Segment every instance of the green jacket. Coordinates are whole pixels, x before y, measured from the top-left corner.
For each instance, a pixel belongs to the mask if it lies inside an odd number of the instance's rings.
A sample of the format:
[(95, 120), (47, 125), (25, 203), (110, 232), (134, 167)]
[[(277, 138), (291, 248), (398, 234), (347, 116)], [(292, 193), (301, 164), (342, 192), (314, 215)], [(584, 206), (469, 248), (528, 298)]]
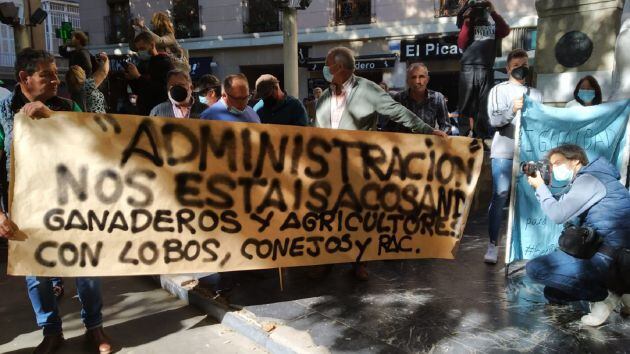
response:
[[(377, 116), (381, 115), (390, 119), (395, 122), (399, 123), (415, 132), (428, 134), (432, 132), (433, 128), (427, 124), (412, 112), (396, 101), (377, 84), (367, 79), (355, 76), (355, 80), (339, 125), (339, 129), (352, 130), (376, 130)], [(331, 93), (330, 89), (326, 89), (318, 101), (316, 111), (316, 126), (323, 128), (331, 128)]]

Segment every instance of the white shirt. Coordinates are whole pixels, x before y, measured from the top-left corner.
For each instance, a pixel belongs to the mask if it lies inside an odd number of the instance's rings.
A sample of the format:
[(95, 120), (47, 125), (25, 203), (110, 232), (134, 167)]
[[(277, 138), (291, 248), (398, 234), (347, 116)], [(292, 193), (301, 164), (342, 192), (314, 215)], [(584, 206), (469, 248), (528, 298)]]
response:
[(334, 129), (338, 129), (341, 121), (342, 116), (345, 110), (349, 96), (353, 87), (354, 81), (354, 74), (342, 85), (342, 91), (340, 95), (336, 95), (334, 87), (331, 87), (331, 127)]

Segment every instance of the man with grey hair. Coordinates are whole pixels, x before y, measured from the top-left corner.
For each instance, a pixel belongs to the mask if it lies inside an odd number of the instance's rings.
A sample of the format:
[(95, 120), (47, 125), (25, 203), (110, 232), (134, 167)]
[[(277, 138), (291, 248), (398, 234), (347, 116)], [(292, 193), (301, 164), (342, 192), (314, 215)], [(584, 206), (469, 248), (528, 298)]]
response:
[(193, 84), (190, 76), (187, 72), (180, 69), (175, 69), (167, 72), (167, 84), (168, 100), (159, 104), (152, 108), (149, 116), (156, 116), (180, 118), (199, 118), (201, 113), (208, 107), (200, 103), (198, 99), (192, 95)]
[(412, 112), (396, 101), (374, 82), (354, 75), (355, 67), (354, 55), (350, 49), (343, 47), (335, 47), (328, 52), (323, 70), (324, 78), (332, 84), (323, 93), (317, 104), (316, 115), (316, 126), (326, 128), (354, 130), (375, 130), (378, 115), (386, 116), (389, 120), (399, 123), (414, 133), (432, 134), (445, 137), (447, 136), (444, 132), (434, 129)]
[[(396, 101), (377, 84), (369, 80), (354, 75), (355, 67), (354, 53), (350, 49), (343, 47), (335, 47), (328, 52), (323, 70), (324, 78), (331, 83), (330, 87), (324, 91), (317, 103), (315, 123), (317, 127), (326, 128), (352, 130), (376, 130), (377, 116), (382, 115), (388, 119), (401, 124), (416, 133), (432, 134), (447, 137), (446, 133), (434, 129), (413, 113)], [(354, 269), (355, 276), (361, 280), (367, 280), (368, 276), (365, 264), (357, 262)]]
[[(448, 110), (443, 93), (427, 89), (430, 78), (427, 66), (423, 63), (411, 63), (407, 70), (407, 89), (394, 95), (394, 100), (400, 103), (418, 116), (426, 123), (433, 128), (438, 127), (441, 131), (448, 132), (451, 130), (451, 126), (448, 122)], [(382, 125), (384, 131), (403, 132), (410, 132), (410, 129), (390, 120), (386, 120)]]

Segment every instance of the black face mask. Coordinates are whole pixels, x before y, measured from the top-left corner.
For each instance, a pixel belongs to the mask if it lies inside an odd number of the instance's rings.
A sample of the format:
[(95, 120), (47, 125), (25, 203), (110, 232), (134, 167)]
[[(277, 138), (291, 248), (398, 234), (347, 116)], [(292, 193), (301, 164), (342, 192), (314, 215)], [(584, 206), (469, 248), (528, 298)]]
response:
[(518, 80), (522, 80), (526, 79), (529, 75), (529, 68), (526, 66), (521, 66), (516, 68), (511, 71), (511, 75), (514, 79)]
[(188, 90), (182, 86), (178, 85), (174, 85), (169, 91), (170, 95), (172, 99), (178, 102), (182, 102), (185, 101), (188, 96)]

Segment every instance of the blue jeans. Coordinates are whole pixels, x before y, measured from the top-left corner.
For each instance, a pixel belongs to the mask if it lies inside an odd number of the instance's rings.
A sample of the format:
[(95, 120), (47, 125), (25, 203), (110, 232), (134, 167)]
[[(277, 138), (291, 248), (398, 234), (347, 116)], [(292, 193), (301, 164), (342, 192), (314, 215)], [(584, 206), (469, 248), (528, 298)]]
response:
[(490, 241), (496, 245), (498, 244), (499, 235), (501, 224), (504, 218), (504, 214), (503, 209), (509, 196), (512, 176), (512, 159), (493, 158), (491, 161), (492, 175), (492, 199), (489, 207), (488, 216), (488, 229)]
[[(30, 276), (26, 277), (27, 288), (38, 326), (43, 328), (44, 335), (52, 335), (62, 333), (62, 322), (58, 312), (57, 301), (52, 290), (53, 284), (52, 278)], [(95, 328), (102, 325), (102, 316), (101, 311), (102, 307), (101, 286), (101, 282), (99, 278), (94, 278), (78, 277), (76, 281), (77, 292), (82, 305), (81, 313), (81, 317), (87, 329)]]
[(545, 294), (553, 294), (554, 300), (565, 301), (576, 301), (580, 300), (594, 302), (603, 301), (608, 295), (606, 280), (611, 271), (612, 258), (597, 252), (591, 259), (579, 259), (571, 256), (562, 251), (558, 250), (550, 254), (538, 257), (528, 262), (526, 266), (526, 271), (529, 277), (551, 289), (546, 288)]

